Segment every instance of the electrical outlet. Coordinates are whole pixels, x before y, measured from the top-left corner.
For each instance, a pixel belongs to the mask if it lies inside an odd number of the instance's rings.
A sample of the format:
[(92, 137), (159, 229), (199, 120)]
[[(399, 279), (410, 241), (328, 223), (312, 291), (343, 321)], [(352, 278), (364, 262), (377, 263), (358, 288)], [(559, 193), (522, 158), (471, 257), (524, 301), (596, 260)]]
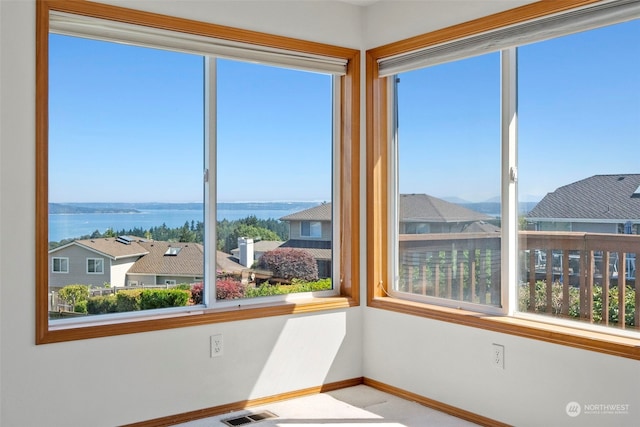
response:
[(223, 356), (223, 338), (222, 334), (217, 334), (215, 335), (210, 336), (210, 356), (211, 358)]
[(494, 343), (492, 346), (492, 362), (495, 367), (500, 369), (504, 369), (505, 365), (504, 364), (504, 346), (499, 344)]

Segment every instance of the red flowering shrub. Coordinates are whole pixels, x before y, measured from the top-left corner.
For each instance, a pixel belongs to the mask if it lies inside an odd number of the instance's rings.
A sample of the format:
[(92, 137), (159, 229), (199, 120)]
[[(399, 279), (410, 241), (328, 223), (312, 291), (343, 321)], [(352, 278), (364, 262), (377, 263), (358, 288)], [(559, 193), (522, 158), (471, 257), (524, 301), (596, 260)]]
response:
[(289, 280), (294, 279), (300, 279), (306, 281), (314, 281), (318, 280), (318, 273), (317, 264), (313, 256), (308, 252), (302, 249), (290, 248), (280, 248), (267, 252), (259, 259), (258, 266), (259, 268), (268, 270), (272, 272), (274, 277)]
[(244, 285), (239, 281), (234, 279), (228, 278), (224, 278), (216, 280), (216, 298), (220, 300), (221, 299), (239, 299), (244, 297), (245, 289)]
[(191, 302), (195, 305), (202, 304), (203, 300), (203, 284), (202, 282), (198, 282), (191, 286)]

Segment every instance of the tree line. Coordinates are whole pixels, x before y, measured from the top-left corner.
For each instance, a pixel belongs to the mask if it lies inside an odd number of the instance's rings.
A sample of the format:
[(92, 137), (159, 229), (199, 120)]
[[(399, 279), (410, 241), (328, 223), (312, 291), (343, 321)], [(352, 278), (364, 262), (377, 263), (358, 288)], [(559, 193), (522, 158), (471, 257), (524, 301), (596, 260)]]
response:
[[(285, 241), (289, 239), (289, 228), (287, 223), (276, 219), (259, 219), (254, 214), (241, 219), (230, 221), (226, 219), (217, 222), (216, 233), (216, 246), (218, 250), (228, 253), (237, 246), (237, 238), (242, 237), (252, 238), (256, 240)], [(204, 243), (205, 229), (203, 221), (186, 221), (182, 227), (171, 228), (164, 224), (147, 229), (136, 227), (128, 229), (114, 230), (110, 228), (103, 232), (96, 230), (89, 235), (49, 242), (49, 250), (62, 246), (77, 240), (115, 237), (123, 235), (140, 237), (147, 240)]]

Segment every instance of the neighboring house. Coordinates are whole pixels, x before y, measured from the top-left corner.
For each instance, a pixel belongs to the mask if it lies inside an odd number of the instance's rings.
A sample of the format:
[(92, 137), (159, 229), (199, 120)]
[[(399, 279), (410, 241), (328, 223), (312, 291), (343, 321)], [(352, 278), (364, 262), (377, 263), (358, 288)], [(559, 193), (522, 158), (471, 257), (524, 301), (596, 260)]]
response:
[(147, 254), (148, 250), (141, 245), (139, 241), (132, 238), (123, 237), (119, 238), (100, 238), (74, 241), (68, 244), (49, 251), (49, 288), (60, 288), (69, 284), (85, 284), (95, 286), (102, 286), (106, 283), (116, 286), (124, 286), (126, 282), (126, 274), (136, 261)]
[(158, 241), (148, 241), (139, 244), (147, 249), (148, 253), (135, 262), (127, 273), (127, 285), (132, 286), (147, 284), (166, 284), (173, 285), (183, 283), (191, 283), (203, 280), (204, 268), (204, 249), (202, 245), (197, 243), (182, 243)]
[[(249, 267), (256, 261), (266, 252), (273, 250), (281, 246), (284, 243), (281, 241), (271, 241), (262, 240), (258, 241), (253, 241), (253, 257), (250, 263)], [(231, 250), (231, 257), (235, 259), (236, 262), (240, 262), (241, 258), (241, 247), (239, 247)]]
[(399, 202), (399, 234), (455, 233), (464, 232), (492, 232), (499, 231), (498, 227), (488, 222), (496, 219), (488, 215), (474, 211), (457, 204), (424, 194), (401, 194)]
[[(488, 222), (496, 219), (495, 218), (444, 200), (424, 194), (402, 194), (400, 198), (399, 210), (400, 218), (400, 234), (454, 233), (463, 232), (498, 232), (500, 228)], [(302, 248), (311, 253), (317, 260), (320, 277), (331, 277), (331, 242), (332, 238), (331, 213), (331, 203), (325, 203), (318, 206), (280, 218), (280, 220), (289, 222), (290, 239), (280, 247)]]
[(526, 217), (527, 221), (533, 223), (536, 231), (578, 231), (585, 232), (639, 234), (640, 222), (640, 174), (616, 174), (614, 175), (597, 175), (560, 187), (553, 192), (546, 195), (531, 211)]
[(94, 286), (102, 286), (107, 283), (115, 287), (142, 285), (189, 283), (202, 280), (204, 268), (203, 249), (202, 245), (195, 243), (183, 243), (148, 241), (139, 237), (122, 236), (115, 238), (102, 238), (78, 240), (49, 251), (49, 285), (52, 290), (70, 284), (84, 284)]
[(332, 226), (331, 222), (332, 214), (331, 203), (324, 203), (317, 206), (295, 213), (280, 218), (281, 221), (287, 221), (289, 224), (289, 240), (283, 243), (280, 247), (297, 248), (306, 250), (316, 259), (319, 277), (331, 277), (332, 255)]

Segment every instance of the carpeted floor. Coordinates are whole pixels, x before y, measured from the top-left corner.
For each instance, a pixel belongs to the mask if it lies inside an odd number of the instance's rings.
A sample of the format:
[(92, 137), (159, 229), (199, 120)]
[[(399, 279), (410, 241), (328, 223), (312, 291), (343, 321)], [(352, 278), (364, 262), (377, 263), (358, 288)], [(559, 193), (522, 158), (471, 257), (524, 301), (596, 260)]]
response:
[(240, 425), (248, 427), (311, 427), (315, 426), (334, 427), (354, 427), (358, 426), (387, 427), (472, 427), (477, 425), (466, 421), (363, 385), (360, 385), (335, 391), (279, 402), (219, 416), (180, 424), (179, 427), (228, 427), (223, 421), (266, 411), (276, 414), (275, 418), (254, 421), (246, 418), (230, 425)]

